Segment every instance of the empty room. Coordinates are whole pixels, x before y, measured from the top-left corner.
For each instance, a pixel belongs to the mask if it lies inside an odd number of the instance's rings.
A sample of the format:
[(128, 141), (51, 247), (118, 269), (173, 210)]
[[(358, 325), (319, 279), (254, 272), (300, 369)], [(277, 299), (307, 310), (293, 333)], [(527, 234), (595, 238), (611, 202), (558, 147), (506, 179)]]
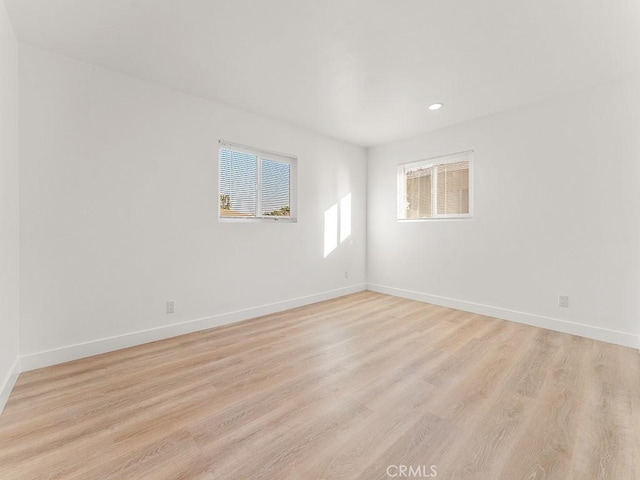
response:
[(640, 480), (640, 3), (636, 0), (449, 0), (0, 0), (0, 480), (211, 480), (215, 479), (348, 480), (427, 478), (449, 480)]

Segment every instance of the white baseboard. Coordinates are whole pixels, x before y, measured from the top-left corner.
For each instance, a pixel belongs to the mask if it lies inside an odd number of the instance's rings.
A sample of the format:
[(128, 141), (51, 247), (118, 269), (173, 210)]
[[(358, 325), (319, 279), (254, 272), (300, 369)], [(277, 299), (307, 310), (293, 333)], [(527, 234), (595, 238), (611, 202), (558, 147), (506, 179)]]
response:
[(20, 373), (21, 373), (21, 368), (20, 359), (16, 358), (12, 367), (5, 377), (0, 385), (0, 414), (1, 414), (7, 402)]
[(91, 341), (50, 350), (25, 355), (20, 358), (21, 371), (27, 371), (134, 346), (228, 324), (278, 312), (366, 290), (366, 283), (343, 288), (255, 307), (160, 327)]
[(368, 284), (368, 290), (446, 307), (529, 325), (546, 329), (579, 336), (633, 348), (640, 349), (640, 336), (633, 334), (547, 317), (459, 300), (381, 285), (373, 284)]

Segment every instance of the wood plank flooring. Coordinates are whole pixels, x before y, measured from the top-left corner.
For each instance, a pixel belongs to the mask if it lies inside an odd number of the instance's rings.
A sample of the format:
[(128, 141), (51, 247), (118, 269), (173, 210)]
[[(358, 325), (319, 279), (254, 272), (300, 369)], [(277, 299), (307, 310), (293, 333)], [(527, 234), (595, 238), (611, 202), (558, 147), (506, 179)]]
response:
[(640, 480), (640, 355), (636, 350), (371, 292), (365, 292), (237, 324), (178, 337), (22, 374), (0, 418), (0, 476), (1, 480), (58, 479), (80, 480), (105, 479), (277, 479), (281, 480), (425, 478), (506, 480), (573, 479)]

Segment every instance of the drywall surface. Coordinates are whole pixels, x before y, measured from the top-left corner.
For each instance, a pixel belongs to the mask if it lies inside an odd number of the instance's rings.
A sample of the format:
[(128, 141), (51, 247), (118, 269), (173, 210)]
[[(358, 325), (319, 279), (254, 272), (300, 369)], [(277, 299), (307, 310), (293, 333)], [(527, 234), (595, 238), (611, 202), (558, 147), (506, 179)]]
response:
[[(21, 347), (26, 369), (110, 349), (129, 336), (136, 343), (312, 301), (365, 288), (366, 280), (366, 153), (364, 149), (145, 82), (23, 44), (20, 48), (21, 142)], [(222, 223), (218, 221), (218, 143), (220, 139), (298, 156), (298, 223)], [(352, 232), (325, 256), (325, 230), (335, 231), (335, 226), (325, 224), (325, 213), (350, 194), (352, 211), (340, 210), (343, 219), (348, 215)], [(165, 314), (166, 301), (175, 301), (175, 314)]]
[(19, 302), (18, 298), (19, 286), (19, 230), (18, 193), (19, 117), (18, 44), (5, 8), (4, 2), (0, 0), (0, 410), (1, 412), (18, 370)]
[[(638, 78), (627, 79), (528, 107), (471, 121), (457, 126), (371, 149), (368, 160), (368, 280), (370, 289), (401, 295), (637, 347), (640, 330), (640, 195), (640, 90)], [(474, 218), (467, 220), (441, 220), (405, 222), (396, 221), (397, 164), (467, 150), (474, 150)], [(559, 308), (558, 295), (569, 295), (569, 308)]]

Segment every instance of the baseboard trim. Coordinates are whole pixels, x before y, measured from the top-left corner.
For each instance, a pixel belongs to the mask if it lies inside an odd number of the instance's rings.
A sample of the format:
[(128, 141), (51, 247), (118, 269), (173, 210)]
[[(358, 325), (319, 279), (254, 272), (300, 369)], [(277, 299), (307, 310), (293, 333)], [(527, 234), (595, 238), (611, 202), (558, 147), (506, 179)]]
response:
[(366, 284), (358, 284), (343, 288), (245, 309), (211, 316), (146, 330), (91, 341), (67, 346), (51, 350), (24, 355), (20, 359), (22, 371), (32, 370), (134, 346), (233, 323), (331, 299), (366, 290)]
[(588, 338), (633, 348), (640, 349), (640, 336), (629, 333), (613, 330), (532, 314), (455, 299), (376, 284), (368, 284), (368, 290), (456, 309), (529, 325), (546, 329)]
[(1, 414), (8, 400), (17, 380), (19, 375), (21, 372), (21, 366), (20, 359), (16, 358), (12, 367), (4, 379), (0, 387), (0, 414)]

